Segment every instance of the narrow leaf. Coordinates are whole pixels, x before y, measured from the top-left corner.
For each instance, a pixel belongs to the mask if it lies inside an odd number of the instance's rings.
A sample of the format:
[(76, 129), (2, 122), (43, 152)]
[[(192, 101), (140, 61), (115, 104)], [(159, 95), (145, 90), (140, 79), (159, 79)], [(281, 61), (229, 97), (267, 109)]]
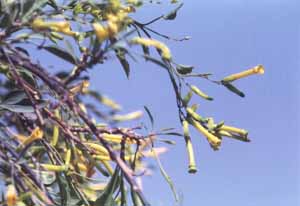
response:
[(53, 54), (73, 64), (76, 64), (78, 61), (76, 57), (74, 56), (69, 52), (64, 49), (54, 45), (50, 45), (52, 46), (47, 46), (43, 47), (44, 49)]
[(116, 168), (114, 173), (105, 189), (99, 198), (96, 200), (95, 205), (99, 205), (108, 206), (114, 205), (114, 202), (113, 195), (116, 190), (119, 186), (120, 184), (120, 180), (119, 171), (120, 171), (119, 167), (117, 168)]
[(1, 103), (2, 104), (15, 104), (23, 100), (26, 96), (25, 92), (21, 91), (17, 90), (19, 91), (13, 91), (7, 94), (3, 99)]
[(169, 185), (172, 191), (176, 202), (180, 201), (179, 200), (178, 195), (175, 188), (174, 184), (171, 178), (166, 172), (161, 163), (160, 160), (157, 155), (154, 149), (153, 148), (151, 149), (154, 154), (156, 160), (159, 167), (161, 173)]
[[(22, 17), (22, 22), (26, 22), (30, 19), (32, 14), (37, 10), (40, 9), (45, 6), (48, 1), (49, 0), (43, 0), (35, 1), (32, 0), (28, 1), (24, 1), (28, 3), (28, 5), (24, 5), (24, 9)], [(33, 5), (31, 4), (34, 3)]]
[(241, 97), (245, 97), (245, 94), (234, 86), (233, 84), (227, 82), (223, 82), (222, 80), (222, 85), (226, 87), (227, 89)]
[(149, 117), (151, 124), (153, 130), (154, 124), (154, 119), (148, 107), (146, 106), (144, 106), (144, 108), (146, 112)]
[(174, 20), (176, 18), (178, 10), (183, 6), (183, 3), (182, 3), (172, 11), (163, 17), (165, 20)]
[(130, 70), (130, 66), (127, 60), (126, 60), (124, 51), (121, 50), (121, 49), (117, 49), (119, 50), (116, 50), (116, 55), (118, 59), (122, 66), (127, 78), (129, 78)]

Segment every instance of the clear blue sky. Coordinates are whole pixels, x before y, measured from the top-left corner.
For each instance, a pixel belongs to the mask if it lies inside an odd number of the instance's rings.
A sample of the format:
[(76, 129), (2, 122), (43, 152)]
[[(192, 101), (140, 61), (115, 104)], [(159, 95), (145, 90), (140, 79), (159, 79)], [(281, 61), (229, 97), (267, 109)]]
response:
[[(225, 139), (219, 152), (212, 151), (207, 142), (198, 132), (192, 131), (192, 138), (195, 148), (198, 171), (195, 175), (187, 174), (187, 160), (184, 141), (176, 136), (168, 139), (177, 140), (177, 145), (170, 148), (169, 152), (161, 159), (167, 171), (174, 181), (177, 189), (183, 198), (182, 206), (204, 205), (209, 206), (293, 206), (300, 205), (300, 188), (299, 167), (300, 163), (299, 142), (300, 133), (299, 128), (300, 119), (299, 109), (300, 51), (300, 4), (295, 0), (206, 0), (198, 1), (186, 0), (175, 21), (167, 21), (157, 23), (152, 27), (164, 33), (176, 37), (191, 36), (192, 40), (179, 43), (169, 41), (173, 56), (177, 63), (194, 65), (198, 72), (212, 72), (217, 80), (229, 74), (244, 70), (262, 63), (265, 68), (265, 75), (245, 78), (235, 84), (246, 93), (246, 98), (241, 98), (216, 85), (210, 84), (206, 81), (199, 79), (191, 81), (216, 99), (212, 102), (206, 102), (197, 97), (192, 100), (200, 104), (199, 112), (205, 116), (212, 116), (218, 121), (225, 120), (227, 124), (247, 129), (252, 142), (246, 143)], [(155, 129), (170, 127), (180, 128), (174, 94), (166, 72), (155, 65), (147, 64), (142, 60), (132, 65), (131, 78), (127, 80), (118, 62), (114, 60), (111, 63), (96, 67), (92, 72), (93, 82), (92, 86), (116, 100), (128, 111), (140, 109), (147, 104), (155, 118)], [(175, 205), (170, 189), (157, 170), (154, 176), (144, 178), (145, 192), (154, 206), (171, 206)], [(161, 5), (147, 6), (137, 18), (145, 22), (170, 10), (168, 0)], [(48, 63), (52, 64), (51, 60), (47, 58)]]
[[(187, 174), (187, 159), (185, 153), (184, 141), (177, 137), (169, 137), (179, 141), (162, 160), (167, 171), (174, 180), (177, 189), (183, 194), (183, 206), (199, 205), (214, 206), (222, 205), (227, 206), (293, 206), (300, 205), (299, 154), (299, 84), (300, 36), (299, 31), (300, 19), (299, 10), (300, 6), (296, 0), (228, 0), (218, 1), (214, 0), (198, 1), (186, 0), (184, 6), (174, 22), (159, 22), (153, 27), (176, 38), (186, 35), (192, 36), (192, 40), (182, 43), (169, 42), (174, 57), (178, 63), (195, 65), (198, 72), (212, 72), (218, 80), (228, 74), (234, 73), (262, 63), (265, 68), (265, 75), (252, 77), (237, 82), (237, 86), (246, 93), (246, 98), (240, 98), (222, 88), (200, 79), (192, 81), (216, 99), (213, 103), (205, 102), (200, 99), (194, 98), (200, 105), (200, 112), (207, 116), (213, 116), (217, 121), (225, 120), (228, 124), (242, 127), (250, 131), (251, 144), (224, 139), (221, 150), (217, 152), (212, 151), (204, 138), (193, 130), (192, 135), (195, 148), (198, 167), (198, 173), (194, 175)], [(144, 105), (149, 106), (156, 119), (156, 129), (163, 127), (173, 127), (180, 128), (173, 91), (166, 72), (154, 65), (146, 64), (142, 61), (132, 66), (131, 80), (127, 81), (116, 61), (101, 67), (94, 70), (93, 74), (97, 80), (96, 88), (101, 88), (101, 91), (109, 94), (129, 110), (140, 109)], [(167, 185), (157, 171), (155, 176), (145, 178), (145, 192), (151, 194), (149, 198), (155, 206), (174, 205), (174, 201)], [(144, 10), (141, 19), (148, 20), (165, 12), (167, 3), (163, 3), (164, 7), (150, 6)]]

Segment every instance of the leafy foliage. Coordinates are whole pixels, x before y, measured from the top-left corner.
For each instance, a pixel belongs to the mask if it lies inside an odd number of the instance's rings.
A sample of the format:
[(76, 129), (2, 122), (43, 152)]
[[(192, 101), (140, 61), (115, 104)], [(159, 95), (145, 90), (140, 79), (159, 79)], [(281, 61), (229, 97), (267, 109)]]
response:
[[(1, 93), (3, 97), (0, 102), (0, 166), (1, 180), (7, 185), (3, 188), (1, 204), (10, 206), (39, 205), (91, 205), (149, 205), (139, 183), (141, 176), (149, 174), (151, 169), (147, 165), (147, 157), (156, 159), (161, 172), (178, 200), (175, 187), (159, 160), (159, 155), (165, 152), (167, 148), (157, 146), (157, 142), (175, 144), (171, 140), (159, 138), (163, 135), (183, 136), (186, 142), (190, 173), (195, 173), (197, 169), (189, 127), (193, 127), (207, 139), (210, 146), (216, 151), (220, 148), (223, 136), (248, 142), (248, 131), (227, 125), (223, 122), (215, 123), (213, 118), (202, 117), (197, 112), (197, 104), (192, 104), (192, 96), (196, 95), (206, 100), (214, 100), (196, 86), (188, 83), (187, 78), (199, 78), (224, 87), (242, 97), (246, 96), (232, 84), (232, 82), (250, 75), (264, 72), (263, 66), (259, 65), (243, 72), (231, 75), (220, 81), (212, 80), (210, 74), (196, 74), (193, 66), (180, 64), (175, 62), (169, 49), (164, 43), (153, 38), (152, 35), (175, 41), (184, 41), (190, 38), (176, 39), (162, 34), (152, 29), (151, 24), (160, 20), (174, 20), (183, 4), (172, 1), (177, 6), (169, 13), (158, 17), (149, 22), (141, 23), (131, 15), (143, 6), (143, 2), (136, 0), (81, 1), (77, 0), (59, 1), (30, 0), (24, 1), (2, 0), (0, 6), (0, 53)], [(89, 89), (89, 77), (85, 72), (100, 64), (105, 64), (111, 56), (116, 57), (129, 79), (131, 68), (129, 58), (135, 59), (142, 58), (163, 68), (167, 72), (175, 93), (179, 119), (183, 127), (183, 134), (167, 129), (151, 132), (142, 130), (141, 125), (128, 128), (115, 126), (119, 123), (139, 119), (142, 115), (141, 110), (125, 114), (120, 114), (121, 106), (107, 96)], [(33, 55), (36, 51), (51, 54), (59, 61), (65, 61), (72, 67), (71, 71), (67, 69), (55, 68), (60, 71), (55, 73), (37, 60)], [(154, 119), (149, 109), (145, 106), (145, 110), (148, 115), (153, 129)], [(159, 57), (155, 57), (151, 49), (155, 49)], [(142, 53), (138, 52), (134, 47), (142, 48)], [(88, 97), (92, 97), (94, 101), (88, 101)]]

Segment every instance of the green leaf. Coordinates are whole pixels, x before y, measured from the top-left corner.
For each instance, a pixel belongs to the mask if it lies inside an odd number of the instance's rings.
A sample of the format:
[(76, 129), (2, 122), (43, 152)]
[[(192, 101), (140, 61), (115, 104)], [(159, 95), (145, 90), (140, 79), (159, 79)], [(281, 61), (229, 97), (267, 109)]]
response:
[(57, 182), (59, 187), (59, 193), (57, 196), (56, 201), (60, 201), (60, 203), (59, 205), (63, 206), (67, 206), (76, 205), (76, 203), (80, 200), (77, 198), (72, 197), (73, 192), (74, 193), (71, 188), (69, 183), (66, 178), (60, 175), (57, 175), (56, 178), (57, 178)]
[(12, 112), (19, 113), (32, 113), (34, 112), (34, 108), (30, 105), (14, 105), (4, 104), (0, 104), (0, 108), (8, 110)]
[(125, 181), (124, 174), (122, 174), (120, 186), (121, 190), (121, 205), (123, 206), (127, 206), (127, 200), (126, 198), (127, 194), (126, 190)]
[(45, 46), (42, 48), (53, 54), (73, 64), (77, 64), (78, 60), (75, 56), (72, 56), (74, 55), (63, 48), (53, 45), (49, 46)]
[[(0, 104), (0, 108), (8, 110), (15, 113), (32, 113), (34, 112), (34, 108), (33, 107), (29, 101), (29, 100), (26, 99), (22, 100), (24, 101), (18, 102), (18, 104)], [(45, 101), (41, 101), (41, 102), (37, 104), (38, 108), (42, 108), (46, 106), (49, 103)], [(25, 103), (27, 104), (24, 104)]]
[(146, 60), (151, 61), (151, 62), (156, 64), (166, 69), (169, 69), (167, 65), (163, 62), (150, 56), (146, 55), (142, 55), (145, 59)]
[(183, 75), (191, 73), (194, 68), (194, 66), (189, 65), (185, 65), (180, 64), (176, 65), (176, 69), (178, 73)]
[(47, 4), (53, 8), (57, 10), (58, 8), (58, 7), (55, 0), (48, 0)]
[(176, 142), (171, 140), (158, 138), (157, 140), (164, 143), (172, 145), (176, 145)]
[(12, 91), (5, 96), (1, 102), (1, 104), (15, 104), (21, 101), (26, 98), (26, 96), (25, 92), (18, 90), (16, 91)]
[(184, 136), (180, 133), (174, 132), (165, 132), (167, 133), (162, 133), (162, 135), (173, 136)]
[(161, 173), (169, 185), (172, 191), (176, 202), (180, 201), (179, 200), (178, 194), (177, 193), (173, 182), (171, 178), (167, 173), (163, 167), (155, 151), (155, 150), (152, 149), (154, 148), (151, 149), (154, 154), (156, 160), (159, 167)]
[(142, 45), (142, 47), (144, 55), (148, 55), (149, 57), (150, 53), (149, 47)]
[(121, 49), (117, 49), (115, 50), (116, 54), (116, 55), (118, 59), (122, 66), (127, 78), (129, 78), (130, 72), (130, 66), (128, 62), (125, 57), (125, 52)]
[(23, 68), (18, 68), (17, 70), (25, 81), (29, 84), (33, 86), (34, 88), (36, 85), (36, 81), (32, 73), (29, 71)]
[(120, 185), (120, 178), (119, 173), (120, 169), (118, 166), (115, 170), (115, 171), (108, 184), (105, 189), (102, 193), (100, 197), (95, 201), (95, 206), (110, 206), (114, 205), (114, 200), (113, 195), (116, 190)]
[(164, 128), (160, 129), (161, 132), (165, 132), (175, 130), (177, 128)]
[(149, 117), (151, 124), (153, 130), (154, 124), (154, 120), (153, 116), (150, 111), (148, 107), (146, 106), (144, 106), (144, 108), (146, 112)]
[(174, 20), (176, 18), (178, 10), (183, 6), (183, 3), (182, 3), (172, 11), (163, 17), (165, 20)]
[(72, 57), (76, 58), (75, 57), (75, 52), (73, 47), (71, 43), (69, 42), (71, 41), (65, 40), (64, 41), (64, 42), (66, 46), (66, 50), (70, 55), (71, 53)]
[(137, 193), (131, 188), (131, 196), (133, 204), (133, 206), (143, 206), (143, 204)]
[(55, 172), (49, 171), (45, 171), (33, 170), (36, 174), (36, 175), (41, 177), (41, 179), (42, 183), (46, 185), (50, 185), (56, 181), (56, 176)]
[(25, 2), (25, 3), (23, 7), (23, 13), (21, 21), (23, 22), (23, 23), (28, 21), (31, 17), (34, 12), (39, 9), (40, 9), (45, 6), (48, 1), (49, 0), (37, 0), (39, 1), (33, 0), (28, 0), (26, 1)]
[(245, 97), (245, 94), (234, 86), (234, 85), (228, 82), (226, 82), (222, 81), (222, 83), (221, 81), (222, 85), (226, 87), (227, 89), (241, 97)]

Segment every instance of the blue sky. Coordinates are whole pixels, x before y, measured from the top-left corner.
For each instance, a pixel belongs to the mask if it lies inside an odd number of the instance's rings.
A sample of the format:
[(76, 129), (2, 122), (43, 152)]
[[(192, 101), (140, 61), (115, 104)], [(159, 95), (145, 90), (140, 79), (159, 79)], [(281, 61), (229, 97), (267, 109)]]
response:
[[(241, 206), (261, 206), (266, 205), (279, 206), (300, 205), (299, 154), (299, 101), (299, 66), (300, 53), (299, 28), (300, 16), (298, 11), (300, 5), (297, 1), (289, 0), (255, 0), (249, 1), (245, 0), (201, 1), (186, 0), (184, 6), (175, 21), (157, 23), (152, 27), (174, 37), (192, 36), (191, 41), (181, 42), (167, 42), (170, 46), (174, 58), (178, 63), (195, 65), (198, 72), (212, 72), (217, 80), (227, 75), (247, 69), (258, 64), (263, 64), (265, 68), (265, 75), (246, 78), (235, 83), (239, 88), (246, 93), (246, 98), (240, 98), (222, 88), (200, 79), (196, 79), (191, 81), (216, 99), (212, 102), (206, 102), (195, 97), (193, 101), (200, 104), (199, 112), (205, 116), (213, 116), (217, 121), (225, 120), (228, 124), (244, 128), (250, 131), (251, 144), (224, 139), (221, 150), (217, 152), (212, 151), (206, 141), (201, 135), (194, 131), (192, 133), (198, 167), (198, 173), (191, 175), (187, 173), (187, 160), (183, 140), (177, 137), (169, 137), (177, 141), (177, 145), (172, 147), (169, 153), (162, 158), (162, 162), (175, 183), (176, 187), (183, 197), (183, 206), (198, 205), (215, 206), (220, 205)], [(107, 65), (94, 69), (93, 75), (97, 81), (94, 87), (108, 94), (122, 104), (128, 111), (142, 108), (146, 104), (151, 110), (155, 118), (155, 128), (170, 127), (175, 127), (180, 131), (180, 125), (177, 114), (175, 99), (171, 85), (166, 73), (160, 68), (154, 65), (145, 64), (142, 60), (132, 66), (132, 74), (129, 81), (125, 78), (119, 65), (114, 61)], [(145, 190), (153, 205), (174, 205), (174, 201), (167, 185), (157, 171), (154, 176), (145, 178)], [(142, 20), (149, 20), (167, 11), (167, 2), (159, 6), (148, 6), (138, 18)]]
[[(263, 63), (266, 73), (262, 76), (254, 76), (235, 82), (236, 86), (246, 93), (246, 98), (241, 98), (218, 86), (201, 79), (189, 80), (216, 99), (211, 103), (198, 98), (193, 98), (193, 102), (200, 104), (199, 112), (204, 116), (212, 116), (217, 121), (225, 120), (227, 124), (247, 129), (252, 142), (246, 143), (225, 139), (219, 152), (212, 151), (204, 137), (192, 129), (192, 137), (199, 172), (193, 175), (187, 173), (187, 159), (184, 141), (178, 137), (169, 137), (169, 139), (178, 141), (176, 146), (171, 146), (169, 152), (160, 159), (172, 178), (183, 200), (181, 205), (232, 206), (289, 206), (300, 205), (300, 187), (299, 168), (300, 162), (299, 143), (300, 131), (298, 126), (300, 116), (298, 107), (299, 103), (300, 53), (300, 15), (299, 11), (300, 5), (296, 0), (210, 0), (200, 1), (184, 0), (185, 5), (180, 11), (175, 21), (164, 21), (154, 24), (153, 28), (173, 37), (191, 36), (192, 40), (181, 42), (165, 41), (170, 47), (174, 58), (177, 63), (194, 65), (198, 73), (211, 72), (218, 79)], [(148, 106), (155, 118), (155, 129), (174, 127), (180, 132), (181, 128), (178, 117), (174, 93), (166, 72), (155, 65), (147, 64), (142, 60), (132, 64), (131, 77), (128, 81), (116, 59), (108, 63), (94, 68), (91, 72), (93, 84), (90, 86), (108, 95), (123, 105), (124, 112), (142, 109), (144, 105)], [(168, 206), (175, 205), (170, 189), (157, 170), (153, 176), (144, 178), (145, 192), (154, 206)], [(147, 5), (136, 18), (143, 22), (165, 13), (171, 9), (167, 0), (160, 5)], [(47, 54), (38, 55), (50, 64), (54, 64)]]

